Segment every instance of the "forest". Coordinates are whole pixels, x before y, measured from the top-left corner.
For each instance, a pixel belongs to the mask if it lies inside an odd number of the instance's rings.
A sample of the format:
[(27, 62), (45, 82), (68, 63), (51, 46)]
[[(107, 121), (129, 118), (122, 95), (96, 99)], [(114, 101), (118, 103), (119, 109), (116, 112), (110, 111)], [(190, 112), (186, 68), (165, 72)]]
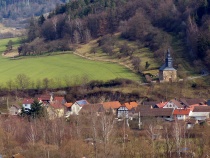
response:
[(6, 25), (6, 26), (13, 27), (23, 28), (27, 25), (28, 19), (29, 18), (33, 16), (39, 16), (43, 14), (47, 13), (51, 11), (55, 8), (56, 4), (57, 5), (63, 4), (69, 1), (63, 0), (19, 0), (1, 0), (0, 3), (0, 22)]
[[(56, 50), (50, 47), (57, 44), (63, 46), (58, 49), (60, 50), (73, 50), (75, 45), (89, 42), (91, 39), (104, 38), (108, 36), (108, 40), (98, 41), (100, 47), (104, 53), (108, 53), (112, 57), (115, 48), (119, 48), (115, 41), (115, 34), (120, 32), (120, 38), (129, 41), (136, 42), (137, 48), (148, 48), (153, 52), (153, 56), (159, 61), (163, 61), (164, 55), (162, 52), (168, 48), (171, 48), (174, 41), (180, 41), (183, 49), (182, 57), (193, 65), (198, 66), (203, 64), (209, 66), (209, 56), (210, 40), (208, 35), (209, 33), (209, 20), (210, 6), (208, 0), (194, 0), (190, 1), (184, 0), (170, 0), (166, 1), (140, 0), (129, 1), (123, 0), (97, 0), (93, 1), (87, 0), (79, 0), (75, 1), (72, 1), (66, 4), (59, 6), (47, 16), (42, 15), (38, 18), (32, 18), (29, 25), (27, 38), (19, 51), (20, 55), (42, 54), (45, 52), (51, 52)], [(123, 54), (132, 57), (132, 50), (129, 49), (128, 54)], [(127, 52), (126, 48), (120, 52)]]

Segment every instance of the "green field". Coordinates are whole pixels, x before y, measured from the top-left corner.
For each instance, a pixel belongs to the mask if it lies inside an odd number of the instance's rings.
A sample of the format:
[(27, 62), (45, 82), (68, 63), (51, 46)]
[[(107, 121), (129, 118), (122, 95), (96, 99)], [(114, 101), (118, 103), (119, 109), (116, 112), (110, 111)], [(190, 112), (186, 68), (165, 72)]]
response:
[[(0, 57), (0, 75), (1, 73), (0, 83), (6, 83), (9, 79), (14, 80), (18, 74), (26, 74), (33, 81), (37, 81), (39, 78), (40, 80), (44, 78), (62, 80), (66, 77), (72, 78), (74, 81), (85, 76), (89, 80), (108, 80), (118, 78), (125, 78), (133, 80), (139, 80), (140, 78), (135, 74), (128, 69), (124, 67), (117, 64), (106, 62), (101, 62), (88, 60), (74, 55), (69, 52), (68, 54), (48, 56), (33, 57), (29, 57), (20, 59), (15, 59), (15, 60), (1, 56)], [(0, 40), (0, 54), (4, 51), (6, 47), (5, 46), (9, 40), (9, 39)], [(14, 43), (18, 44), (18, 39), (11, 39)]]

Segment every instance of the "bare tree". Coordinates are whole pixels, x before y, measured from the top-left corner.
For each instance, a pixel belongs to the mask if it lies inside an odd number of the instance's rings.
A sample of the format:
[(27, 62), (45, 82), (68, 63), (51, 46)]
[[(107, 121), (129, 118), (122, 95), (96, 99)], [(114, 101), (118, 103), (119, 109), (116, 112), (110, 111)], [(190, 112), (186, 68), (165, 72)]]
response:
[(48, 78), (44, 78), (42, 82), (43, 82), (43, 87), (46, 89), (50, 88), (49, 87), (49, 82), (50, 82)]
[(173, 131), (176, 147), (176, 151), (178, 155), (176, 156), (180, 157), (181, 155), (180, 149), (181, 147), (181, 126), (180, 125), (176, 120)]
[(14, 90), (15, 84), (11, 79), (7, 81), (6, 84), (6, 85), (10, 92), (13, 88)]
[(91, 40), (91, 36), (89, 28), (88, 30), (87, 28), (84, 32), (84, 42), (86, 43), (90, 41)]
[(27, 75), (23, 74), (18, 74), (16, 78), (17, 87), (23, 90), (29, 87), (30, 83), (30, 79)]
[(76, 44), (80, 43), (81, 39), (81, 38), (79, 33), (76, 29), (73, 34), (74, 43), (76, 43)]
[(102, 135), (104, 146), (103, 145), (104, 150), (103, 148), (104, 152), (104, 157), (108, 157), (108, 152), (109, 154), (107, 147), (108, 147), (110, 142), (110, 137), (112, 133), (113, 135), (114, 125), (115, 124), (114, 117), (112, 115), (108, 115), (105, 113), (104, 113), (100, 116), (100, 120), (102, 131)]

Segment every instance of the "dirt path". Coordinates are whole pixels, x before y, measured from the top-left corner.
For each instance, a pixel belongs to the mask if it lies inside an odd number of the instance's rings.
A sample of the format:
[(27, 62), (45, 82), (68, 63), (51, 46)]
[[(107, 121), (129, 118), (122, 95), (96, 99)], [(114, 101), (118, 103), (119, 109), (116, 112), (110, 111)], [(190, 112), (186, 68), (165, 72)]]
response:
[(2, 52), (2, 56), (7, 57), (14, 57), (20, 54), (17, 52), (12, 52), (10, 53), (5, 53), (7, 54), (3, 53)]

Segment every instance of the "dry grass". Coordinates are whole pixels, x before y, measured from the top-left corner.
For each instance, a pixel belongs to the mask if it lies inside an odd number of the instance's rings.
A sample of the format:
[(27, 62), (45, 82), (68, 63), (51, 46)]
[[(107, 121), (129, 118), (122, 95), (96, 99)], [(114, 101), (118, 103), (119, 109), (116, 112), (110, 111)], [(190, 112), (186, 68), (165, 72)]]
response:
[(14, 36), (18, 36), (22, 35), (25, 31), (25, 29), (18, 29), (10, 27), (6, 27), (2, 24), (0, 22), (0, 34), (10, 33), (14, 35)]
[[(103, 52), (102, 51), (98, 46), (98, 45), (97, 41), (100, 39), (95, 39), (97, 40), (92, 40), (92, 41), (86, 44), (82, 45), (80, 45), (76, 52), (77, 55), (80, 55), (91, 60), (101, 61), (112, 62), (117, 63), (126, 67), (135, 72), (133, 68), (132, 62), (130, 56), (118, 58), (117, 55), (118, 53), (119, 55), (119, 48), (117, 47), (114, 49), (115, 55), (111, 56)], [(136, 50), (133, 54), (134, 57), (139, 57), (141, 61), (140, 66), (141, 69), (143, 73), (150, 73), (154, 75), (156, 75), (160, 64), (156, 62), (153, 56), (153, 54), (148, 48), (144, 48), (138, 49), (136, 43), (134, 42), (127, 41), (123, 39), (119, 38), (119, 34), (117, 34), (117, 40), (119, 45), (121, 45), (126, 42), (127, 42), (129, 46), (135, 48)], [(147, 61), (150, 65), (148, 69), (146, 71), (145, 66), (146, 63)], [(92, 48), (96, 48), (96, 53), (94, 53), (92, 52)]]
[(13, 50), (7, 53), (3, 53), (2, 56), (7, 57), (11, 57), (9, 58), (14, 57), (19, 55), (19, 54), (17, 50)]

